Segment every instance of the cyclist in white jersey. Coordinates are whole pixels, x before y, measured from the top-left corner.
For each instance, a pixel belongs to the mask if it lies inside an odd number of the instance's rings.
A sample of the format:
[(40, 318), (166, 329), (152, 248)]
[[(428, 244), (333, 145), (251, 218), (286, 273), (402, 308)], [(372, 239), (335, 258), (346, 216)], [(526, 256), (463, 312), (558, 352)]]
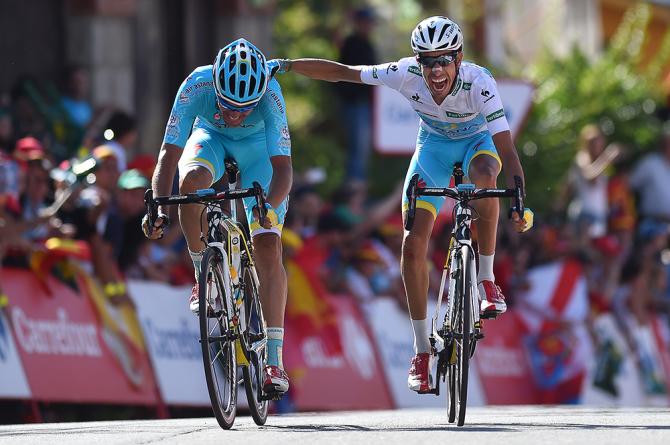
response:
[[(497, 177), (503, 165), (508, 187), (514, 188), (514, 176), (524, 177), (493, 76), (485, 68), (463, 61), (462, 45), (463, 37), (458, 25), (446, 17), (436, 16), (421, 21), (412, 32), (411, 45), (415, 56), (388, 63), (371, 66), (349, 66), (322, 59), (272, 60), (268, 62), (274, 72), (293, 71), (311, 78), (336, 82), (343, 81), (389, 86), (406, 97), (421, 119), (416, 148), (409, 167), (405, 183), (417, 172), (420, 176), (420, 186), (447, 187), (455, 162), (461, 162), (468, 180), (480, 188), (496, 187)], [(401, 267), (415, 339), (415, 355), (412, 359), (408, 381), (409, 389), (422, 393), (430, 391), (430, 344), (428, 339), (427, 312), (428, 268), (426, 257), (430, 236), (436, 216), (443, 202), (444, 197), (420, 197), (417, 201), (416, 219), (412, 230), (405, 233), (402, 251)], [(479, 213), (478, 225), (479, 265), (478, 280), (482, 315), (491, 317), (506, 311), (504, 296), (494, 282), (493, 265), (499, 210), (498, 199), (482, 199), (472, 204)], [(510, 218), (518, 231), (528, 230), (532, 225), (532, 211), (521, 216), (513, 212)], [(408, 199), (404, 196), (403, 213), (404, 218)]]

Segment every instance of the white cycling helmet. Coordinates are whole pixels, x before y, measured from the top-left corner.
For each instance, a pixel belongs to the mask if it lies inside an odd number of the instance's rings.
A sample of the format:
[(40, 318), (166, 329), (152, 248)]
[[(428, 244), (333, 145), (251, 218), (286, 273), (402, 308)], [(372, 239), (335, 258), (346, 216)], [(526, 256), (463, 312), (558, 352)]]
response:
[(458, 50), (462, 47), (463, 39), (463, 35), (459, 26), (454, 22), (448, 18), (443, 16), (434, 16), (425, 19), (416, 26), (411, 35), (411, 47), (415, 54), (426, 52), (446, 50)]

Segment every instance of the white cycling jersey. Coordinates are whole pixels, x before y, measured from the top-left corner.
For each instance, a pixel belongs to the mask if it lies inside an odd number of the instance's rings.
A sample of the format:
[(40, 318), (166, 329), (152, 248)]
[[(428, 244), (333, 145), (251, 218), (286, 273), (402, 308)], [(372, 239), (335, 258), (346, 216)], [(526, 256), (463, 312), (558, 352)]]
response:
[(409, 57), (398, 61), (377, 65), (364, 66), (361, 72), (361, 82), (372, 85), (385, 85), (396, 90), (406, 97), (421, 119), (421, 127), (429, 132), (438, 134), (451, 139), (463, 139), (488, 130), (491, 135), (504, 131), (509, 130), (502, 103), (493, 77), (488, 70), (472, 63), (462, 61), (456, 85), (451, 93), (440, 105), (436, 104), (422, 76), (421, 69), (415, 58)]

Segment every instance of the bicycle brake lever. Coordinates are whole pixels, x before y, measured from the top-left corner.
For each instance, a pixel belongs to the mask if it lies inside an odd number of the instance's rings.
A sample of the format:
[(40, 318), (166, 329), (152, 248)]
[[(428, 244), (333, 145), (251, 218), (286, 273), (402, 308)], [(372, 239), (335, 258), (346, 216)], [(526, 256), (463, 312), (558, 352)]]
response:
[(148, 228), (150, 235), (153, 231), (155, 222), (158, 218), (158, 210), (156, 205), (153, 199), (153, 190), (150, 188), (145, 191), (144, 200), (149, 221)]
[(258, 210), (259, 214), (259, 222), (261, 226), (264, 226), (266, 217), (267, 211), (265, 207), (265, 199), (263, 190), (261, 186), (258, 182), (254, 181), (253, 183), (253, 187), (256, 200), (256, 206)]

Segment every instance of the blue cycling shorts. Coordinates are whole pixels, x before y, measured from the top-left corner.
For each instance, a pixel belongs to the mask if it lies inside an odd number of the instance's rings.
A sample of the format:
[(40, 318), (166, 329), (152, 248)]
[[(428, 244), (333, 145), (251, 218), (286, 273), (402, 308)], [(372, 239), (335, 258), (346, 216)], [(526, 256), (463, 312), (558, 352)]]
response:
[[(471, 161), (478, 156), (484, 155), (494, 157), (502, 168), (502, 164), (490, 134), (486, 131), (464, 139), (455, 140), (420, 129), (417, 138), (416, 150), (411, 160), (406, 177), (403, 190), (407, 190), (409, 182), (413, 175), (418, 173), (420, 178), (419, 182), (422, 187), (448, 187), (453, 171), (454, 164), (460, 162), (467, 177)], [(422, 196), (417, 199), (417, 208), (422, 208), (428, 210), (436, 217), (442, 205), (446, 198), (438, 196)], [(403, 192), (403, 211), (407, 211), (408, 205), (407, 196)]]
[[(221, 179), (225, 172), (225, 158), (232, 158), (236, 160), (240, 172), (241, 188), (251, 188), (254, 181), (259, 182), (267, 194), (272, 178), (273, 171), (266, 145), (265, 132), (258, 132), (242, 139), (236, 140), (227, 137), (221, 133), (203, 128), (196, 128), (187, 141), (179, 163), (180, 170), (195, 166), (205, 167), (212, 175), (214, 183)], [(254, 198), (243, 198), (246, 215), (252, 236), (263, 233), (270, 232), (280, 235), (283, 226), (288, 205), (288, 196), (275, 211), (277, 215), (278, 226), (268, 229), (263, 228), (255, 221), (253, 216)]]

